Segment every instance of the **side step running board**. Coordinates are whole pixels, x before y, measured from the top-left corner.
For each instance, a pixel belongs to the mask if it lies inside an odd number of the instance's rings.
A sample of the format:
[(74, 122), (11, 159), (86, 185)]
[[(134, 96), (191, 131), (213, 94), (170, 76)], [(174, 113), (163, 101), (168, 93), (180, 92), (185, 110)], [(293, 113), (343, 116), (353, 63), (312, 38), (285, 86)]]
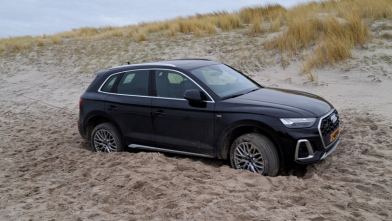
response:
[(128, 147), (136, 149), (142, 149), (156, 151), (161, 152), (165, 152), (178, 154), (187, 155), (203, 157), (213, 158), (213, 156), (202, 154), (188, 152), (182, 151), (173, 150), (160, 148), (147, 146), (143, 145), (134, 144), (130, 144)]

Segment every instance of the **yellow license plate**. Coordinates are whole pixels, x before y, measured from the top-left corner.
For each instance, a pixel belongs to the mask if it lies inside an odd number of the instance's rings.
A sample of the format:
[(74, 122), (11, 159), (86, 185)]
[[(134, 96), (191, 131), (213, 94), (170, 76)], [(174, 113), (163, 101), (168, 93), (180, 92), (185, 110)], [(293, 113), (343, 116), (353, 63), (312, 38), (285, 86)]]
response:
[(331, 135), (331, 139), (330, 139), (332, 143), (338, 136), (339, 134), (339, 128), (337, 128)]

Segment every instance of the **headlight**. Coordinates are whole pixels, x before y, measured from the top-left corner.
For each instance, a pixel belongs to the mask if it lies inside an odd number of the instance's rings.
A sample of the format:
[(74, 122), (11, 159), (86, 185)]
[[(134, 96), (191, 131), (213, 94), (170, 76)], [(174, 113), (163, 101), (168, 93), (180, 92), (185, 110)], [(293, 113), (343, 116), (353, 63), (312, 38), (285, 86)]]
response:
[(316, 120), (316, 118), (280, 118), (281, 121), (286, 127), (291, 128), (304, 128), (313, 126)]

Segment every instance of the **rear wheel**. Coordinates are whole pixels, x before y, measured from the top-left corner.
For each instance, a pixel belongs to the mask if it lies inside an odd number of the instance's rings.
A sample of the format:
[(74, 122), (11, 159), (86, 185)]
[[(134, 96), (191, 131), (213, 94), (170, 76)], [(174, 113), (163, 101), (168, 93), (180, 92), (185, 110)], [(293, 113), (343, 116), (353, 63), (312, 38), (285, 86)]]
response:
[(255, 133), (250, 133), (241, 136), (236, 139), (231, 146), (230, 155), (231, 166), (236, 169), (244, 170), (248, 170), (252, 172), (257, 173), (268, 176), (276, 176), (279, 170), (279, 158), (277, 150), (271, 140), (265, 136), (261, 134)]
[(116, 128), (110, 123), (103, 123), (98, 125), (93, 129), (91, 139), (91, 144), (94, 151), (99, 152), (122, 152), (124, 149), (121, 138), (120, 134)]

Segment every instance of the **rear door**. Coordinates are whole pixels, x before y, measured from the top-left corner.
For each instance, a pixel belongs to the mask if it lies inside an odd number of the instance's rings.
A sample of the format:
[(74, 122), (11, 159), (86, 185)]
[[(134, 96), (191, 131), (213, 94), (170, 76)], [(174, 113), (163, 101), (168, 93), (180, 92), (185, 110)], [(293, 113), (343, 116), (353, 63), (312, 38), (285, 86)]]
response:
[[(105, 101), (105, 111), (114, 119), (121, 129), (122, 132), (125, 137), (127, 144), (137, 144), (153, 146), (154, 144), (154, 134), (151, 113), (151, 103), (152, 99), (150, 95), (151, 91), (150, 84), (150, 75), (149, 70), (133, 70), (118, 74), (116, 81), (114, 85), (115, 88), (111, 89), (110, 94)], [(109, 84), (111, 79), (108, 79)]]
[(197, 89), (206, 93), (194, 82), (182, 73), (172, 70), (153, 70), (153, 86), (157, 95), (152, 101), (152, 107), (153, 121), (155, 133), (155, 142), (157, 147), (167, 149), (178, 151), (182, 151), (207, 155), (214, 156), (214, 112), (215, 104), (211, 98), (207, 95), (208, 100), (204, 107), (191, 107), (183, 97), (185, 90), (190, 89)]

